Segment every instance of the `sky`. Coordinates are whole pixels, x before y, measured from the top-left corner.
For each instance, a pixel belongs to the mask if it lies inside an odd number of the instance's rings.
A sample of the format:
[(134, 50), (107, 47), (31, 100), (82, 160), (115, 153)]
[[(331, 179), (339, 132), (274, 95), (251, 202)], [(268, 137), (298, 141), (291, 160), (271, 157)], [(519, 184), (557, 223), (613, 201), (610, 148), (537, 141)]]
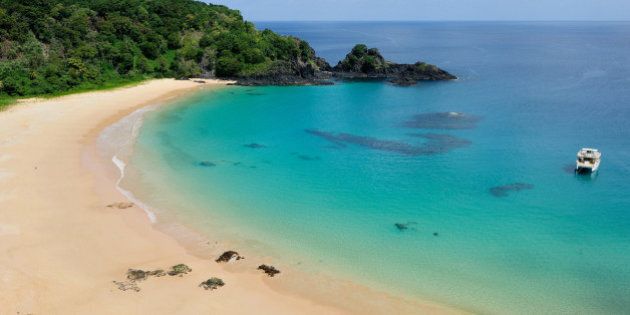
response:
[(245, 19), (252, 21), (349, 20), (432, 20), (547, 20), (630, 20), (630, 0), (211, 0), (206, 2), (226, 5), (231, 8), (240, 10)]

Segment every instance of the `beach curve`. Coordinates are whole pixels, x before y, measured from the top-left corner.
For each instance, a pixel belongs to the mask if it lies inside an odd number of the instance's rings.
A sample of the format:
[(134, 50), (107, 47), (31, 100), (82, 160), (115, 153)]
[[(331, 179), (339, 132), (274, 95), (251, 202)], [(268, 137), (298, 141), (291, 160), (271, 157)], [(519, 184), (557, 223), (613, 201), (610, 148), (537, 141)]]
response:
[[(0, 170), (5, 174), (0, 183), (3, 196), (0, 200), (0, 223), (6, 233), (0, 234), (0, 264), (0, 313), (68, 314), (74, 313), (110, 314), (123, 312), (129, 314), (194, 314), (210, 312), (232, 314), (272, 313), (277, 314), (327, 314), (348, 313), (356, 309), (327, 304), (272, 288), (266, 278), (256, 272), (229, 272), (209, 260), (192, 255), (176, 241), (152, 227), (150, 218), (138, 206), (127, 209), (106, 208), (109, 203), (125, 201), (116, 184), (122, 174), (112, 161), (95, 160), (95, 139), (105, 128), (143, 107), (164, 102), (195, 90), (224, 85), (226, 81), (209, 81), (202, 85), (194, 82), (164, 79), (150, 81), (139, 86), (103, 92), (84, 93), (46, 100), (35, 100), (23, 103), (0, 114), (0, 149), (7, 158), (0, 160)], [(124, 281), (127, 268), (164, 269), (179, 263), (185, 263), (195, 271), (188, 277), (155, 279), (141, 283), (141, 292), (119, 291), (111, 281)], [(212, 276), (219, 276), (227, 282), (226, 288), (210, 293), (198, 288), (198, 284)], [(419, 313), (451, 313), (447, 308), (429, 306), (417, 309)]]

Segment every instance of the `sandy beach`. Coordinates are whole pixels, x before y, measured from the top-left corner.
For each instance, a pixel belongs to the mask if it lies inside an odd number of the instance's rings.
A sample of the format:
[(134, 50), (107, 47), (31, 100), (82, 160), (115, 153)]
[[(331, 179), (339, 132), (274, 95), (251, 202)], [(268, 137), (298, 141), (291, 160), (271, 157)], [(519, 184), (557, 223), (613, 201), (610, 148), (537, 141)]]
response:
[[(93, 151), (95, 140), (101, 130), (143, 106), (163, 103), (175, 97), (200, 89), (219, 88), (227, 82), (209, 81), (203, 84), (165, 79), (150, 81), (137, 86), (101, 92), (84, 93), (51, 99), (25, 101), (0, 114), (0, 314), (312, 314), (383, 313), (387, 310), (404, 313), (442, 314), (455, 311), (434, 305), (398, 303), (396, 298), (373, 292), (365, 295), (353, 293), (347, 297), (328, 301), (326, 296), (312, 297), (302, 292), (291, 292), (261, 272), (217, 264), (211, 258), (196, 256), (171, 237), (154, 228), (142, 209), (136, 206), (125, 209), (106, 206), (114, 203), (127, 201), (115, 188), (117, 169), (108, 161), (99, 161)], [(113, 281), (125, 281), (128, 268), (147, 270), (164, 269), (183, 262), (194, 270), (183, 277), (172, 276), (152, 277), (137, 284), (141, 291), (120, 290)], [(224, 287), (211, 291), (200, 288), (198, 284), (211, 277), (219, 277), (227, 283)], [(356, 285), (346, 290), (359, 292), (364, 289)], [(247, 269), (257, 261), (247, 261)]]

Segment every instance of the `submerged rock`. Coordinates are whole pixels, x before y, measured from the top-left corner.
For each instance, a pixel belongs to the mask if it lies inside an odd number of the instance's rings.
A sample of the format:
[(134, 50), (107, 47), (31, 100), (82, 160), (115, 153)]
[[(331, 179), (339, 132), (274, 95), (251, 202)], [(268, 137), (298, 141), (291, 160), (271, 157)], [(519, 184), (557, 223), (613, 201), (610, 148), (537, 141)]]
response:
[(253, 149), (257, 149), (266, 148), (267, 146), (262, 144), (256, 143), (252, 143), (244, 145), (244, 147), (252, 148)]
[(225, 282), (221, 279), (214, 277), (213, 277), (201, 283), (199, 286), (204, 288), (206, 290), (214, 290), (225, 285)]
[(226, 263), (232, 260), (232, 259), (239, 260), (243, 259), (245, 258), (241, 256), (235, 251), (227, 251), (225, 252), (215, 260), (217, 263), (221, 263), (225, 262)]
[(199, 166), (204, 167), (212, 167), (216, 166), (216, 163), (215, 163), (208, 161), (202, 161), (198, 163)]
[(169, 270), (168, 275), (173, 276), (179, 276), (181, 277), (186, 274), (192, 271), (192, 269), (186, 265), (184, 264), (177, 264), (179, 265), (172, 266), (170, 272)]
[(335, 145), (339, 148), (343, 148), (350, 144), (374, 150), (389, 152), (412, 156), (443, 154), (455, 149), (464, 147), (472, 143), (467, 140), (448, 135), (436, 134), (412, 134), (409, 136), (425, 139), (424, 143), (418, 144), (412, 144), (404, 142), (380, 139), (371, 137), (345, 133), (335, 133), (311, 129), (305, 129), (307, 133), (324, 139)]
[(311, 156), (302, 154), (298, 154), (297, 157), (299, 159), (305, 161), (318, 161), (322, 159), (318, 156)]
[(418, 223), (416, 222), (409, 222), (405, 223), (396, 223), (394, 224), (397, 229), (401, 231), (402, 231), (406, 230), (410, 228), (410, 226), (415, 225)]
[(396, 228), (400, 230), (404, 230), (408, 229), (408, 226), (406, 224), (402, 223), (395, 223)]
[(526, 183), (515, 183), (511, 184), (494, 187), (489, 190), (492, 195), (496, 197), (506, 197), (511, 192), (517, 192), (523, 190), (529, 190), (534, 188), (534, 185)]
[(263, 264), (258, 267), (258, 270), (262, 270), (270, 277), (274, 277), (275, 275), (280, 273), (281, 272), (277, 269), (275, 267)]

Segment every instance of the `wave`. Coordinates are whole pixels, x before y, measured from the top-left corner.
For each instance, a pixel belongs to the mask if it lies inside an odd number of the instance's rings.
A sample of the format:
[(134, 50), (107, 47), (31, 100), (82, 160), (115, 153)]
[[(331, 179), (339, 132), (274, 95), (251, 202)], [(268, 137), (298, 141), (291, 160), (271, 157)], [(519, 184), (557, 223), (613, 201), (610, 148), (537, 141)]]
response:
[(156, 214), (152, 211), (150, 207), (137, 198), (135, 196), (133, 193), (125, 189), (120, 185), (125, 175), (125, 171), (127, 164), (116, 156), (112, 156), (112, 161), (118, 168), (120, 172), (120, 176), (116, 184), (116, 189), (130, 201), (142, 209), (146, 214), (151, 223), (157, 223), (157, 218)]
[(157, 217), (154, 210), (135, 196), (132, 192), (123, 188), (121, 184), (124, 179), (128, 161), (131, 157), (134, 145), (143, 123), (143, 118), (146, 113), (154, 110), (159, 106), (155, 105), (145, 107), (137, 110), (113, 124), (104, 129), (97, 140), (97, 147), (105, 159), (111, 158), (112, 163), (118, 168), (120, 175), (116, 182), (116, 189), (126, 198), (142, 209), (146, 214), (151, 223), (157, 223)]

